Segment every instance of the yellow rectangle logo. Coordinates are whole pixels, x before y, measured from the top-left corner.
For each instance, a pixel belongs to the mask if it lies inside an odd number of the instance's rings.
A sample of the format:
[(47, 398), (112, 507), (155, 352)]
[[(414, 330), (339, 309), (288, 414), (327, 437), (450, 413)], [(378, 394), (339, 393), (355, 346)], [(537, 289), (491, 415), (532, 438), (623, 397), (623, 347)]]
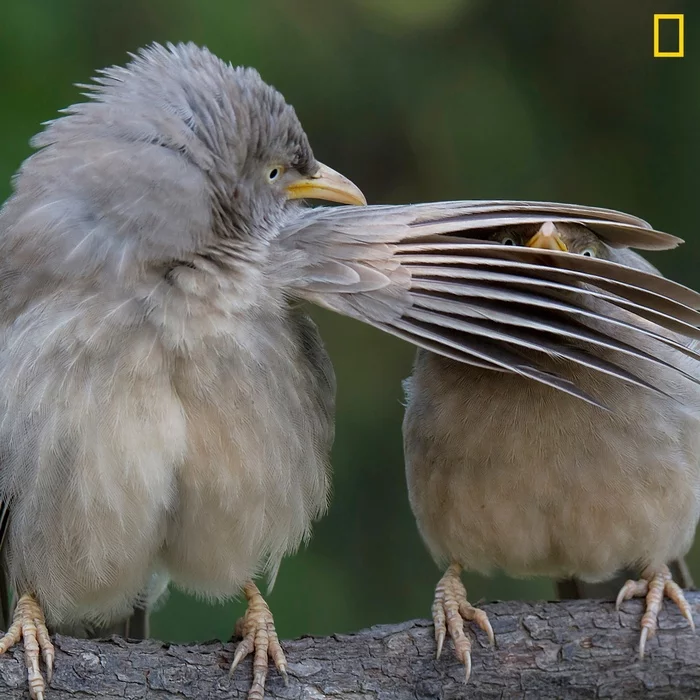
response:
[[(684, 57), (684, 14), (654, 14), (654, 57), (675, 58)], [(659, 30), (661, 21), (676, 21), (678, 24), (678, 51), (661, 51), (659, 45)]]

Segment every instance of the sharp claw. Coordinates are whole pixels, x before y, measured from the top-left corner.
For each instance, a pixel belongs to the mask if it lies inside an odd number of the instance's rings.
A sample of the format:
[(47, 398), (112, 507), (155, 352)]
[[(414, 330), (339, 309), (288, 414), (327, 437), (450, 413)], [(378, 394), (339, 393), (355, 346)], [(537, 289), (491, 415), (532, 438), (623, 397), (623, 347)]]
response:
[(641, 632), (640, 638), (639, 649), (639, 659), (642, 660), (644, 659), (646, 642), (649, 635), (649, 628), (644, 627)]
[(646, 581), (639, 581), (627, 580), (618, 593), (616, 600), (616, 610), (619, 610), (622, 603), (636, 596), (646, 595)]
[(285, 687), (289, 687), (289, 679), (286, 667), (283, 667), (278, 669), (283, 679), (283, 680)]
[(483, 611), (467, 607), (464, 611), (460, 605), (460, 612), (466, 620), (472, 619), (487, 636), (491, 646), (495, 646), (495, 639), (492, 627), (487, 615)]
[(437, 636), (437, 646), (436, 659), (439, 659), (441, 655), (443, 649), (443, 645), (445, 640), (445, 631), (441, 630)]
[(679, 608), (683, 616), (687, 621), (692, 631), (695, 632), (695, 624), (693, 619), (691, 607), (688, 603), (680, 586), (671, 580), (666, 583), (666, 594)]
[(471, 660), (471, 656), (470, 652), (466, 652), (465, 658), (463, 660), (465, 667), (465, 685), (469, 680), (471, 675), (472, 665)]
[(245, 639), (238, 645), (238, 647), (236, 651), (229, 671), (229, 675), (232, 675), (236, 668), (239, 664), (243, 658), (245, 658), (253, 649), (249, 649)]
[(53, 675), (54, 657), (53, 644), (50, 648), (46, 647), (42, 647), (42, 656), (44, 663), (46, 671), (46, 675), (47, 683), (51, 682)]

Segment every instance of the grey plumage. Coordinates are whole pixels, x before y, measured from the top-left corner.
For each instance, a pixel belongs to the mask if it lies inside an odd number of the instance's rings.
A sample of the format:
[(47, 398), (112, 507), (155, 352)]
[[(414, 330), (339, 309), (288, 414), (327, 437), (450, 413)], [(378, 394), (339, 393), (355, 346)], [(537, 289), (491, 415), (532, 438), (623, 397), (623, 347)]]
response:
[[(123, 68), (107, 68), (88, 90), (89, 101), (71, 107), (32, 141), (39, 150), (22, 165), (0, 217), (0, 499), (4, 504), (4, 553), (9, 582), (20, 595), (19, 617), (50, 625), (103, 624), (131, 613), (156, 577), (213, 599), (228, 598), (243, 589), (251, 604), (243, 627), (247, 640), (257, 624), (270, 632), (270, 652), (282, 672), (285, 664), (267, 608), (249, 579), (267, 572), (273, 579), (281, 560), (309, 536), (311, 524), (326, 508), (329, 486), (328, 457), (333, 435), (334, 374), (315, 327), (297, 306), (298, 299), (312, 301), (459, 360), (522, 375), (597, 404), (586, 375), (572, 375), (548, 359), (560, 351), (576, 364), (635, 385), (640, 382), (622, 357), (606, 364), (586, 345), (573, 352), (561, 324), (585, 332), (579, 314), (593, 314), (598, 337), (614, 342), (619, 324), (613, 311), (589, 309), (586, 275), (595, 275), (609, 307), (636, 305), (664, 327), (684, 328), (697, 319), (700, 297), (679, 285), (618, 265), (546, 252), (516, 251), (482, 240), (505, 221), (521, 227), (548, 220), (585, 222), (613, 245), (673, 247), (679, 241), (626, 214), (581, 206), (523, 202), (454, 202), (392, 207), (305, 209), (295, 200), (309, 196), (359, 204), (362, 195), (351, 183), (317, 162), (292, 108), (251, 69), (233, 68), (195, 45), (152, 46)], [(651, 330), (645, 321), (627, 316), (629, 353), (643, 355)], [(37, 656), (27, 655), (33, 697), (44, 697)], [(540, 313), (542, 324), (525, 324), (533, 357), (521, 353), (524, 313)], [(251, 698), (261, 697), (265, 674), (257, 662)], [(18, 627), (0, 643), (1, 652), (28, 631)], [(666, 351), (676, 380), (687, 365)], [(495, 284), (486, 277), (496, 265), (504, 276)], [(660, 345), (676, 343), (655, 330)]]

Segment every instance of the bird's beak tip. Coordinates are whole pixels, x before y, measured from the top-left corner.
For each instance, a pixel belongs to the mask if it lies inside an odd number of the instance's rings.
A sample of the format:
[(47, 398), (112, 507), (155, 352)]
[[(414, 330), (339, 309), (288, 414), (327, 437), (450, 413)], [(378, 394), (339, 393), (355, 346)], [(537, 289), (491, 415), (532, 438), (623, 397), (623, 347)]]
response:
[(568, 248), (562, 239), (556, 227), (553, 222), (545, 222), (531, 238), (527, 241), (526, 246), (533, 248), (568, 252)]
[(290, 183), (286, 188), (286, 192), (289, 199), (317, 199), (344, 204), (359, 205), (367, 205), (367, 201), (361, 190), (350, 180), (338, 172), (323, 164), (319, 164), (319, 168), (314, 175)]

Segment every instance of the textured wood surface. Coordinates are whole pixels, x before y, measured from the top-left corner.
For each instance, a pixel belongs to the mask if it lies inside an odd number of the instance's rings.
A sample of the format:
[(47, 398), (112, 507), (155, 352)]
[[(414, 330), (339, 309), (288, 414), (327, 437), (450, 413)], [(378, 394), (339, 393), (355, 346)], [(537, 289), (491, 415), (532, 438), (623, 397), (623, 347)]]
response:
[[(455, 661), (449, 641), (440, 660), (434, 660), (433, 626), (425, 620), (379, 626), (353, 634), (282, 642), (289, 662), (289, 687), (285, 687), (274, 668), (269, 674), (266, 697), (305, 700), (422, 700), (430, 698), (472, 698), (546, 700), (552, 698), (700, 698), (700, 635), (693, 635), (673, 604), (666, 603), (660, 617), (660, 632), (649, 642), (647, 659), (639, 662), (636, 649), (642, 606), (639, 600), (627, 602), (618, 614), (610, 602), (584, 600), (549, 603), (504, 602), (484, 605), (496, 635), (496, 647), (492, 649), (481, 632), (473, 633), (473, 673), (468, 685), (463, 684), (463, 668)], [(229, 680), (228, 671), (234, 644), (213, 643), (189, 645), (169, 644), (153, 641), (134, 643), (115, 638), (99, 642), (56, 636), (56, 670), (47, 700), (73, 700), (77, 698), (179, 700), (217, 700), (245, 698), (252, 669), (248, 659)], [(5, 700), (27, 699), (21, 647), (0, 658), (0, 699)], [(699, 624), (700, 593), (687, 594)]]

